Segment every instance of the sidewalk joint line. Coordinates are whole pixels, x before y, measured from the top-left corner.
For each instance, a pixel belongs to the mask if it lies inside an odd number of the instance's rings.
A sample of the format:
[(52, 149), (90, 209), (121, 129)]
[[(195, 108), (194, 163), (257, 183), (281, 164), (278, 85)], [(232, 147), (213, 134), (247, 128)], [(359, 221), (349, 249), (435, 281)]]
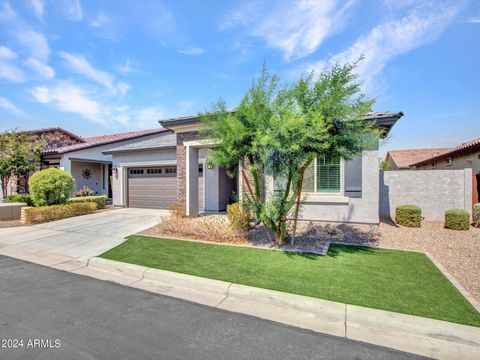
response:
[(222, 304), (228, 297), (229, 299), (229, 292), (230, 288), (233, 284), (234, 283), (230, 283), (227, 288), (227, 293), (225, 297), (217, 304), (215, 306), (216, 308)]

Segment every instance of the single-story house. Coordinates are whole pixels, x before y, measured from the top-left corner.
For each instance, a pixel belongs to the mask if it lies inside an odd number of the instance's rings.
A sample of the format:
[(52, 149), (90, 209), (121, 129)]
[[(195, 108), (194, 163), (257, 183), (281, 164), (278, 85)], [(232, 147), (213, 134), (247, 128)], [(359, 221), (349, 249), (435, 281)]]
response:
[[(216, 144), (206, 140), (200, 130), (202, 125), (198, 116), (187, 116), (159, 121), (162, 128), (118, 134), (81, 138), (77, 143), (49, 148), (43, 151), (43, 167), (56, 167), (71, 173), (74, 177), (78, 188), (88, 187), (97, 193), (107, 195), (116, 206), (168, 209), (174, 203), (184, 203), (188, 215), (194, 216), (202, 212), (216, 212), (225, 210), (227, 205), (245, 193), (241, 179), (228, 177), (226, 169), (213, 166), (207, 162), (208, 153), (214, 149)], [(299, 218), (308, 220), (379, 224), (379, 150), (377, 145), (351, 160), (332, 162), (327, 159), (318, 159), (306, 170), (303, 191), (303, 207)], [(387, 134), (404, 113), (398, 112), (375, 112), (365, 117), (365, 121), (372, 121)], [(263, 190), (266, 195), (273, 193), (280, 182), (270, 176), (263, 176)]]
[(405, 170), (411, 170), (410, 165), (419, 161), (436, 156), (446, 151), (451, 150), (451, 148), (423, 148), (421, 149), (392, 150), (388, 151), (385, 157), (384, 161), (386, 164), (386, 171)]
[[(235, 195), (243, 194), (243, 185), (241, 179), (228, 178), (226, 169), (214, 167), (207, 163), (208, 152), (215, 148), (215, 144), (205, 139), (199, 130), (202, 125), (198, 116), (188, 116), (160, 121), (164, 131), (152, 135), (139, 137), (127, 143), (118, 145), (102, 151), (103, 155), (112, 157), (113, 185), (113, 204), (119, 206), (165, 208), (174, 203), (185, 203), (187, 215), (195, 215), (204, 211), (223, 211)], [(318, 159), (306, 173), (304, 189), (304, 204), (301, 215), (302, 220), (315, 220), (366, 223), (379, 223), (379, 182), (378, 145), (364, 152), (354, 160), (332, 163), (324, 159)], [(399, 112), (370, 113), (365, 119), (373, 121), (387, 134), (403, 113)], [(276, 181), (267, 175), (263, 181), (265, 194), (275, 192)]]
[(480, 138), (478, 138), (473, 140), (463, 143), (456, 147), (446, 149), (432, 156), (427, 156), (422, 159), (410, 162), (410, 168), (414, 170), (426, 170), (459, 169), (472, 168), (474, 174), (480, 174)]

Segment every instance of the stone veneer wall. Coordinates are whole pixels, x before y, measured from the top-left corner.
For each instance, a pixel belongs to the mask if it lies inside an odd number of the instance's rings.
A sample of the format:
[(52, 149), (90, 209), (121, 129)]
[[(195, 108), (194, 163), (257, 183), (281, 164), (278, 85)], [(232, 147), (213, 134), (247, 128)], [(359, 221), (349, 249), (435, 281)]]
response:
[(186, 205), (186, 148), (183, 144), (184, 142), (197, 140), (204, 139), (205, 135), (200, 133), (197, 131), (193, 131), (189, 132), (177, 133), (177, 144), (176, 148), (177, 166), (177, 202)]

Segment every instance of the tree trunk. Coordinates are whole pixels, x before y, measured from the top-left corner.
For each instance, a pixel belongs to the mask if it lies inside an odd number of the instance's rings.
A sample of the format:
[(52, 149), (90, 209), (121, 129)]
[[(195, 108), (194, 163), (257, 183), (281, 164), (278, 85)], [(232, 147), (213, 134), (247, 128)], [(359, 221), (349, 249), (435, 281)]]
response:
[(6, 176), (2, 176), (1, 178), (1, 182), (3, 198), (5, 199), (7, 196), (8, 195), (7, 190), (9, 179), (11, 177)]
[(279, 245), (284, 245), (285, 243), (287, 233), (286, 224), (286, 219), (279, 221), (277, 228), (276, 226), (275, 235), (275, 242)]
[(300, 202), (301, 192), (303, 185), (304, 175), (306, 166), (304, 165), (301, 169), (301, 174), (297, 190), (297, 195), (295, 211), (294, 216), (294, 223), (291, 241), (291, 245), (293, 245), (295, 238), (297, 225), (298, 217)]

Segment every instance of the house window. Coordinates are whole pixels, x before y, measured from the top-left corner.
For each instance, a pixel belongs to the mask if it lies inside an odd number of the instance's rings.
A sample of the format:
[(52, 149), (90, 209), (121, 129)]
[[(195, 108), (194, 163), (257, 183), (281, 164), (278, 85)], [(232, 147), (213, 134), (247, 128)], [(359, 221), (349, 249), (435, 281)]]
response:
[(161, 169), (157, 168), (149, 168), (151, 169), (147, 169), (147, 174), (160, 174), (162, 173)]
[(451, 166), (453, 163), (453, 157), (448, 157), (446, 160), (446, 164), (447, 166)]
[(131, 175), (144, 174), (144, 169), (130, 169), (129, 172)]
[(169, 167), (167, 168), (164, 169), (165, 174), (176, 174), (176, 167)]
[(316, 167), (315, 172), (315, 192), (319, 193), (340, 194), (341, 192), (341, 160), (339, 159), (334, 160), (322, 157), (317, 158), (315, 163)]
[(431, 165), (432, 168), (436, 168), (437, 163), (436, 162), (432, 162)]

